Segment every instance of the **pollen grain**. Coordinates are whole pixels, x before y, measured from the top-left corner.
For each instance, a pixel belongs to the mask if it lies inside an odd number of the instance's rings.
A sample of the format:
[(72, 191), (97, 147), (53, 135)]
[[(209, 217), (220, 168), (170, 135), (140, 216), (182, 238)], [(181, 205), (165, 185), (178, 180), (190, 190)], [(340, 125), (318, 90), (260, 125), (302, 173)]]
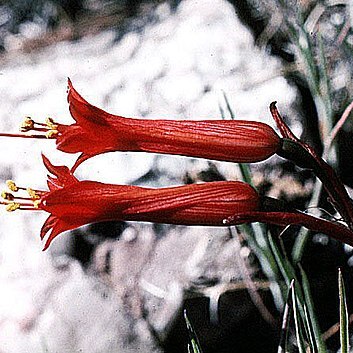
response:
[(52, 118), (48, 117), (47, 119), (46, 117), (45, 123), (47, 127), (51, 130), (56, 130), (58, 128), (58, 124), (56, 123), (55, 122)]
[(5, 200), (13, 201), (15, 197), (10, 192), (4, 191), (1, 193), (1, 197)]
[(48, 130), (50, 131), (46, 132), (45, 136), (49, 139), (55, 137), (59, 132), (56, 130)]
[(16, 184), (13, 180), (8, 180), (7, 179), (6, 184), (10, 191), (17, 192), (19, 189)]
[(34, 129), (34, 124), (35, 124), (34, 120), (30, 117), (26, 117), (22, 123), (20, 127), (20, 131), (22, 132), (26, 132)]
[(14, 202), (12, 202), (6, 205), (6, 211), (11, 212), (16, 211), (14, 210), (20, 209), (21, 206), (20, 203)]
[(37, 200), (35, 199), (40, 199), (40, 197), (37, 193), (36, 191), (31, 188), (27, 188), (26, 190), (28, 194), (31, 198), (32, 199)]

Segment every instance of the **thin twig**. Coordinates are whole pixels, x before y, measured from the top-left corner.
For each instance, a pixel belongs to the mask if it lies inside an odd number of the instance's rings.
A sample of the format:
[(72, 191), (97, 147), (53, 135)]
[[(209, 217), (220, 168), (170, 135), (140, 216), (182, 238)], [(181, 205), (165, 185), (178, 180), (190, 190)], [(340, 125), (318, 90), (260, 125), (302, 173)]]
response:
[[(249, 271), (245, 263), (240, 254), (236, 258), (237, 262), (243, 278), (248, 290), (249, 295), (251, 299), (257, 308), (264, 319), (270, 324), (274, 326), (276, 323), (276, 321), (264, 303), (260, 295), (259, 294), (258, 289), (254, 283), (252, 279)], [(231, 234), (233, 229), (237, 232), (236, 226), (228, 229)], [(238, 239), (236, 236), (234, 239)], [(240, 248), (240, 243), (239, 246)]]
[(337, 46), (341, 46), (349, 31), (351, 27), (351, 25), (349, 20), (350, 19), (346, 20), (344, 25), (341, 30), (338, 36), (337, 35), (336, 44)]
[(353, 100), (346, 108), (343, 113), (341, 117), (331, 131), (325, 143), (324, 151), (323, 154), (323, 158), (326, 159), (328, 155), (333, 142), (341, 128), (342, 128), (344, 124), (348, 118), (353, 108)]
[(269, 21), (264, 29), (260, 34), (256, 40), (256, 45), (260, 47), (260, 48), (264, 48), (281, 27), (283, 20), (283, 16), (281, 12), (275, 12), (271, 17)]
[[(322, 338), (325, 342), (327, 340), (335, 334), (340, 330), (340, 325), (338, 322), (332, 326), (322, 334)], [(349, 317), (349, 323), (350, 325), (353, 321), (353, 315), (352, 313)]]

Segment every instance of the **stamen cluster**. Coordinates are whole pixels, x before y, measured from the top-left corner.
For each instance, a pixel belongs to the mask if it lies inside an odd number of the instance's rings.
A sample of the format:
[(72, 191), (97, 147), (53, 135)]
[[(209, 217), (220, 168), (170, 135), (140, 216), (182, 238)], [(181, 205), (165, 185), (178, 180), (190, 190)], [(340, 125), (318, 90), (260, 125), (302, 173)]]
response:
[[(26, 117), (20, 126), (19, 130), (20, 130), (21, 134), (7, 133), (1, 133), (0, 136), (7, 137), (31, 138), (41, 139), (44, 138), (50, 139), (55, 138), (59, 133), (58, 129), (59, 125), (53, 121), (53, 119), (48, 117), (44, 123), (36, 122), (30, 117)], [(39, 132), (35, 134), (27, 134), (31, 131)]]
[[(6, 205), (5, 209), (10, 212), (12, 212), (19, 209), (24, 210), (35, 210), (39, 209), (40, 198), (45, 192), (37, 190), (30, 188), (26, 188), (17, 186), (13, 180), (7, 180), (6, 183), (9, 191), (5, 190), (1, 194), (3, 201), (0, 202), (1, 204)], [(27, 194), (27, 196), (21, 196), (13, 193), (18, 193)]]

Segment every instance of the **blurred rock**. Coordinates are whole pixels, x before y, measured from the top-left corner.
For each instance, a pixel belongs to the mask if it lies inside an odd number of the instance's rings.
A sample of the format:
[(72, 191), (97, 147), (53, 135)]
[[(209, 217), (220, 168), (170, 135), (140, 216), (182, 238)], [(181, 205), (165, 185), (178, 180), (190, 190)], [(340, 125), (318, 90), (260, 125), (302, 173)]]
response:
[[(239, 240), (230, 238), (229, 229), (200, 227), (175, 227), (167, 232), (162, 238), (157, 239), (151, 226), (143, 225), (126, 228), (119, 241), (109, 241), (100, 245), (94, 255), (91, 269), (113, 287), (123, 306), (136, 319), (145, 318), (158, 334), (162, 337), (167, 333), (180, 309), (187, 292), (197, 293), (211, 297), (217, 290), (205, 290), (210, 287), (218, 286), (218, 297), (228, 289), (232, 287), (229, 283), (241, 280), (242, 272), (236, 259), (241, 257)], [(216, 306), (210, 310), (216, 321), (218, 315), (216, 299)], [(247, 260), (243, 258), (244, 266), (248, 267), (250, 276), (252, 271)], [(129, 237), (134, 234), (133, 238)]]

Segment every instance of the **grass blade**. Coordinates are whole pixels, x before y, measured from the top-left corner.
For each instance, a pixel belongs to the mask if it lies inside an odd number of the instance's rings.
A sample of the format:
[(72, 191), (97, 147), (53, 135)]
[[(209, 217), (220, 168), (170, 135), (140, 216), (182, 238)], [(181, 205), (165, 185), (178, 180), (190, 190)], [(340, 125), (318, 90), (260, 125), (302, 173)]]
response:
[(341, 349), (341, 353), (348, 353), (349, 351), (349, 343), (348, 320), (348, 314), (346, 300), (346, 296), (344, 283), (341, 270), (340, 268), (338, 274), (339, 297), (339, 301), (340, 321), (340, 337)]
[(226, 94), (224, 91), (222, 91), (225, 103), (228, 111), (230, 115), (231, 120), (235, 120), (235, 115), (231, 107), (230, 103)]
[(287, 343), (288, 341), (289, 331), (289, 327), (290, 319), (292, 311), (292, 307), (291, 303), (292, 293), (293, 288), (292, 285), (289, 289), (284, 309), (282, 321), (281, 332), (280, 340), (278, 348), (277, 353), (284, 353), (289, 351)]
[(202, 353), (202, 349), (195, 331), (187, 315), (186, 310), (184, 310), (184, 317), (186, 324), (190, 340), (190, 342), (188, 345), (188, 352), (193, 353)]
[(299, 267), (301, 275), (304, 298), (306, 305), (308, 313), (308, 325), (310, 325), (312, 329), (312, 332), (315, 343), (315, 346), (312, 347), (317, 347), (317, 352), (322, 353), (326, 353), (327, 351), (326, 346), (323, 340), (317, 318), (315, 313), (314, 304), (312, 299), (309, 281), (305, 272), (299, 263)]
[(295, 289), (295, 280), (293, 279), (290, 286), (292, 287), (292, 299), (293, 315), (294, 319), (296, 336), (298, 347), (299, 353), (306, 353), (305, 346), (306, 344), (303, 336), (302, 327), (299, 314), (297, 297)]
[(268, 234), (269, 244), (279, 268), (280, 271), (288, 287), (290, 286), (292, 280), (296, 278), (295, 271), (286, 257), (282, 255), (272, 237), (271, 234)]
[(241, 175), (242, 180), (247, 183), (253, 186), (252, 178), (251, 176), (251, 172), (248, 164), (246, 163), (238, 163)]
[(226, 118), (224, 110), (221, 104), (219, 103), (218, 105), (220, 112), (222, 120), (225, 120)]
[(310, 352), (317, 353), (318, 353), (317, 347), (316, 343), (314, 339), (314, 335), (312, 327), (312, 322), (311, 324), (310, 317), (308, 311), (307, 305), (304, 304), (304, 325), (305, 331), (309, 341), (310, 348)]

